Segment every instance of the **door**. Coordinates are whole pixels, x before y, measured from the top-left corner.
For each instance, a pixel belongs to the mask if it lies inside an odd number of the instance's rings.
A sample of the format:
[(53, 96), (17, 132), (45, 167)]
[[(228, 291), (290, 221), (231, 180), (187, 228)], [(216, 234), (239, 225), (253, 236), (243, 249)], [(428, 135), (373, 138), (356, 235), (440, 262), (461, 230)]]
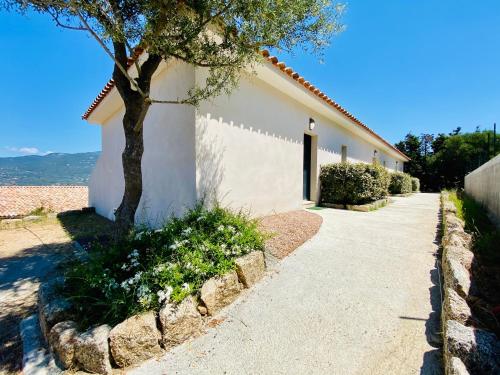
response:
[(311, 200), (311, 169), (312, 171), (311, 164), (311, 152), (312, 138), (309, 134), (304, 134), (303, 151), (303, 200)]

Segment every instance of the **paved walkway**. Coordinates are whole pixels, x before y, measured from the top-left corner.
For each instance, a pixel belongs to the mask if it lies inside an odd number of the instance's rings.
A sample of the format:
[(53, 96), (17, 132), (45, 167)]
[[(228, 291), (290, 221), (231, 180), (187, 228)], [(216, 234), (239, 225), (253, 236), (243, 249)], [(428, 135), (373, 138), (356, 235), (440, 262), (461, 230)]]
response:
[(14, 229), (0, 229), (0, 374), (16, 373), (20, 370), (22, 357), (22, 345), (19, 333), (19, 323), (23, 318), (32, 313), (36, 307), (36, 294), (40, 280), (53, 270), (62, 253), (71, 250), (71, 243), (68, 236), (60, 225), (55, 220), (40, 224), (34, 224)]
[(282, 374), (384, 374), (440, 374), (440, 351), (429, 344), (433, 336), (438, 335), (440, 299), (435, 259), (439, 198), (438, 194), (420, 194), (405, 198), (396, 198), (394, 204), (374, 212), (363, 213), (328, 209), (317, 211), (324, 219), (320, 232), (277, 266), (277, 270), (224, 312), (225, 321), (201, 337), (174, 349), (159, 360), (152, 360), (129, 372), (133, 374)]

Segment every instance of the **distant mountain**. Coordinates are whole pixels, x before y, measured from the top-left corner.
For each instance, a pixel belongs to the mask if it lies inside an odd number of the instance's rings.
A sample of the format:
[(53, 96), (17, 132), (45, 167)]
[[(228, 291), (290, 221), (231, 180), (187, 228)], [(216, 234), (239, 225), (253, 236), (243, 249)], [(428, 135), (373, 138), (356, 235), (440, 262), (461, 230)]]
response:
[(89, 177), (101, 152), (88, 152), (84, 153), (67, 154), (63, 153), (53, 153), (43, 156), (35, 156), (35, 155), (15, 157), (8, 157), (0, 158), (0, 185), (88, 185)]

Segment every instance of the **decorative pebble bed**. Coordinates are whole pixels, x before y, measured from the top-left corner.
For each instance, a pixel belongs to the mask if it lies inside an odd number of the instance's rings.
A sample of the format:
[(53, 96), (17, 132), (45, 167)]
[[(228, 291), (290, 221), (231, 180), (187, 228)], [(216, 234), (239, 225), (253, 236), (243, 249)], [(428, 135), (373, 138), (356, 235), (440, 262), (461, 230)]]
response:
[(323, 220), (321, 216), (305, 210), (298, 210), (285, 213), (277, 214), (264, 217), (260, 220), (259, 228), (263, 231), (273, 236), (266, 241), (266, 250), (279, 259), (283, 259), (305, 242), (314, 236), (318, 232)]

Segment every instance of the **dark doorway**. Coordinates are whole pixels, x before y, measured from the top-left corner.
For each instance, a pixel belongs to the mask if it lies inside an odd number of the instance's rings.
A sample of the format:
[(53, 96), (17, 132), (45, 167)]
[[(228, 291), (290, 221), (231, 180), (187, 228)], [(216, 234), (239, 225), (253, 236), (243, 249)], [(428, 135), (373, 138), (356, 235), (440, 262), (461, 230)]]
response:
[(309, 134), (304, 134), (303, 163), (303, 199), (309, 201), (311, 197), (311, 152), (312, 138)]

